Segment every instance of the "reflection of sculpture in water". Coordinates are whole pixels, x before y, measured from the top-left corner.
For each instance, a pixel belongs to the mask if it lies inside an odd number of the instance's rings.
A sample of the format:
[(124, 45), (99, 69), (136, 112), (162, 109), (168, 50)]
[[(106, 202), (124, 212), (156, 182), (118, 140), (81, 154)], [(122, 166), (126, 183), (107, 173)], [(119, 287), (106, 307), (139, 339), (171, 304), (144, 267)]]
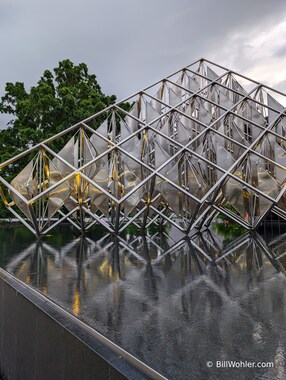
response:
[[(277, 271), (285, 271), (285, 254), (280, 257), (285, 245), (283, 238), (268, 246), (259, 235), (246, 233), (224, 248), (221, 239), (208, 230), (203, 233), (194, 234), (191, 238), (185, 237), (177, 241), (172, 240), (169, 236), (157, 233), (153, 236), (144, 235), (132, 236), (128, 234), (126, 240), (122, 237), (107, 234), (97, 241), (82, 237), (72, 241), (59, 249), (41, 241), (34, 243), (17, 256), (7, 265), (7, 269), (31, 285), (40, 289), (45, 293), (49, 293), (49, 286), (54, 286), (58, 280), (67, 284), (63, 287), (69, 290), (69, 299), (74, 299), (79, 309), (79, 299), (82, 293), (87, 297), (91, 294), (90, 284), (95, 285), (103, 279), (108, 282), (120, 283), (119, 289), (126, 279), (126, 271), (133, 267), (135, 272), (144, 274), (144, 287), (151, 289), (152, 294), (157, 297), (157, 281), (165, 281), (169, 274), (174, 273), (180, 278), (181, 286), (188, 286), (201, 275), (206, 276), (217, 286), (224, 289), (227, 294), (231, 294), (231, 283), (232, 273), (241, 272), (245, 273), (241, 281), (247, 281), (249, 289), (263, 279), (263, 270), (266, 260), (268, 266), (272, 265)], [(270, 249), (271, 245), (275, 249)]]
[(172, 239), (170, 234), (138, 235), (130, 233), (127, 237), (108, 234), (102, 236), (96, 241), (83, 237), (71, 241), (61, 246), (42, 241), (31, 245), (10, 261), (6, 269), (25, 281), (30, 276), (30, 283), (83, 320), (138, 357), (147, 360), (154, 356), (161, 367), (181, 355), (184, 359), (187, 354), (192, 358), (218, 354), (224, 357), (242, 360), (248, 355), (247, 360), (256, 360), (253, 356), (259, 353), (261, 360), (274, 361), (281, 344), (281, 337), (275, 328), (275, 323), (281, 323), (286, 304), (284, 294), (285, 278), (276, 272), (285, 272), (284, 253), (286, 244), (283, 236), (267, 244), (257, 233), (245, 233), (225, 246), (225, 240), (210, 231), (205, 231), (188, 238)]

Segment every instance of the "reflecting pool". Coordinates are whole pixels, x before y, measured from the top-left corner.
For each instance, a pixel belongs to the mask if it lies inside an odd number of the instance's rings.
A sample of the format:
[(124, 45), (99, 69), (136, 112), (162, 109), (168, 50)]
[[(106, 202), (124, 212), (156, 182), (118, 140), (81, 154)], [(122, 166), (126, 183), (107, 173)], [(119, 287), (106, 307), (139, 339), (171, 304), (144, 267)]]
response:
[[(188, 238), (173, 229), (166, 231), (149, 231), (143, 236), (131, 230), (121, 237), (115, 237), (99, 229), (88, 237), (77, 237), (71, 228), (64, 226), (42, 240), (37, 240), (21, 227), (0, 228), (2, 251), (0, 258), (3, 267), (24, 282), (34, 287), (121, 346), (169, 379), (271, 379), (281, 380), (286, 378), (286, 298), (285, 294), (286, 234), (268, 238), (255, 233), (234, 231), (230, 234), (222, 233), (228, 226), (221, 226), (195, 234)], [(271, 362), (274, 368), (216, 368), (216, 361)], [(215, 365), (209, 369), (206, 364), (209, 360)]]

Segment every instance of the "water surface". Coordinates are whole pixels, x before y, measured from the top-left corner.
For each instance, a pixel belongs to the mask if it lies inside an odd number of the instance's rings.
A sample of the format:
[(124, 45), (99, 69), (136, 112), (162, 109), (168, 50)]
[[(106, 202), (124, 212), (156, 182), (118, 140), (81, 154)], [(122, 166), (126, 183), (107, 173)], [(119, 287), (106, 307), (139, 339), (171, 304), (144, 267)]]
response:
[[(286, 379), (286, 345), (286, 299), (285, 294), (286, 238), (283, 234), (268, 240), (257, 234), (238, 233), (239, 237), (221, 236), (218, 229), (197, 234), (187, 239), (173, 230), (163, 233), (149, 231), (146, 235), (138, 235), (133, 231), (116, 238), (97, 228), (89, 237), (77, 237), (70, 227), (62, 227), (42, 240), (37, 240), (21, 227), (0, 229), (1, 244), (3, 248), (0, 258), (2, 266), (21, 280), (37, 289), (170, 379)], [(206, 362), (226, 361), (273, 362), (274, 368), (255, 369), (249, 368), (207, 368)]]

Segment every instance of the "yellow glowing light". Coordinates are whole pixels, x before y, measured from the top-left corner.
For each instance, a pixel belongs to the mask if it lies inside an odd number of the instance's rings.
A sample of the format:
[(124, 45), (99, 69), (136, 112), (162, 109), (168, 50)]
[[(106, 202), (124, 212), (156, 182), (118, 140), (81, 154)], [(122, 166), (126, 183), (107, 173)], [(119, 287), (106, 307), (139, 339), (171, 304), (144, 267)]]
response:
[(73, 313), (77, 316), (78, 316), (80, 308), (79, 306), (79, 302), (80, 298), (79, 292), (77, 289), (74, 295), (73, 304)]
[(1, 186), (0, 187), (0, 195), (3, 201), (6, 206), (8, 205), (8, 202), (5, 196)]
[(48, 290), (47, 286), (44, 286), (42, 290), (42, 291), (44, 294), (48, 294)]
[(80, 174), (77, 173), (75, 177), (76, 177), (76, 184), (78, 191), (78, 199), (79, 205), (82, 205), (83, 201), (81, 191), (81, 178)]
[(100, 265), (99, 270), (101, 273), (104, 273), (108, 264), (107, 260), (104, 260), (102, 264)]

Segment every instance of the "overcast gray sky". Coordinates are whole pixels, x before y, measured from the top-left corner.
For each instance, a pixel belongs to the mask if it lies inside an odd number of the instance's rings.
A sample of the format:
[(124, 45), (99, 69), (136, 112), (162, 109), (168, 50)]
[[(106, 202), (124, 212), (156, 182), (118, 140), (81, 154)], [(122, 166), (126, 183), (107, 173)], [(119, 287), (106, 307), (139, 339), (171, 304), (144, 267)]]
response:
[(280, 0), (140, 0), (83, 0), (79, 1), (63, 0), (0, 0), (0, 37), (1, 55), (0, 96), (4, 94), (5, 82), (23, 81), (27, 88), (36, 83), (45, 69), (53, 69), (61, 59), (69, 58), (75, 63), (86, 62), (91, 73), (95, 73), (105, 94), (115, 94), (119, 100), (184, 66), (202, 57), (206, 58), (286, 92), (286, 0)]

